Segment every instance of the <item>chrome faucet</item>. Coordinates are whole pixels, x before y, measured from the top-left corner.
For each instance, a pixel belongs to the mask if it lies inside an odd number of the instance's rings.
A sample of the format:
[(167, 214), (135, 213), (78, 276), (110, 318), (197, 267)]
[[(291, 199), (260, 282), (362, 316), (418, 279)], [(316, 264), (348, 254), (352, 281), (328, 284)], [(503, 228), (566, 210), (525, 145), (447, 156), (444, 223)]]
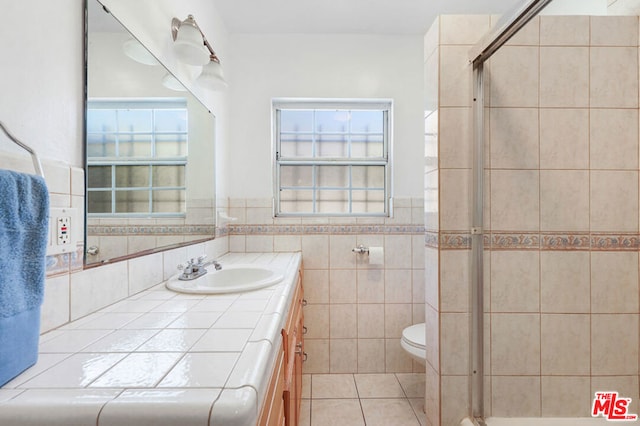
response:
[(220, 270), (222, 269), (222, 265), (218, 262), (216, 260), (212, 260), (212, 261), (205, 262), (202, 266), (202, 267), (206, 267), (212, 265), (214, 266), (215, 270)]
[(221, 264), (215, 260), (205, 262), (207, 255), (202, 255), (196, 259), (192, 258), (188, 260), (186, 264), (179, 264), (177, 268), (183, 272), (178, 278), (180, 280), (193, 280), (207, 273), (207, 266), (213, 265), (216, 270), (222, 269)]

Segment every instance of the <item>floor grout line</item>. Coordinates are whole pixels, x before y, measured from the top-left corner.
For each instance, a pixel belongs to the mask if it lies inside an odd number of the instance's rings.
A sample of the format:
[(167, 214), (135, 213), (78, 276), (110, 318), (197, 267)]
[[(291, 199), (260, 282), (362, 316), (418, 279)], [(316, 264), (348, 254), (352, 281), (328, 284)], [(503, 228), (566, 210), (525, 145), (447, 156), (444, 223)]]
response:
[[(356, 392), (354, 397), (333, 397), (325, 391), (321, 393), (323, 397), (315, 397), (313, 390), (314, 382), (314, 376), (322, 376), (325, 388), (330, 380), (325, 380), (332, 374), (309, 374), (307, 396), (306, 400), (309, 408), (307, 419), (301, 419), (301, 423), (316, 426), (326, 426), (324, 425), (313, 425), (313, 421), (314, 403), (323, 404), (319, 401), (337, 400), (354, 401), (357, 399), (360, 413), (359, 419), (355, 420), (359, 426), (366, 426), (367, 422), (363, 400), (387, 400), (406, 401), (411, 414), (406, 411), (406, 405), (402, 403), (400, 405), (404, 407), (402, 413), (405, 419), (410, 423), (417, 426), (426, 425), (426, 418), (422, 419), (424, 412), (418, 413), (424, 403), (413, 405), (412, 400), (423, 400), (425, 396), (410, 397), (409, 392), (416, 384), (420, 387), (420, 382), (407, 381), (405, 378), (404, 385), (396, 373), (380, 373), (379, 376), (386, 376), (388, 386), (391, 377), (395, 378), (395, 383), (400, 387), (401, 395), (398, 393), (394, 396), (375, 396), (376, 392), (369, 393), (374, 396), (362, 396), (362, 387), (367, 385), (361, 382), (359, 387), (356, 378), (356, 374), (348, 374), (352, 381)], [(335, 418), (330, 418), (330, 425), (348, 426), (344, 422), (338, 409), (335, 413)], [(319, 415), (318, 420), (322, 420), (327, 421), (326, 415), (321, 414), (320, 404), (316, 406)], [(378, 383), (373, 386), (384, 386), (384, 383)], [(355, 409), (355, 404), (351, 403), (351, 409)], [(315, 382), (319, 387), (321, 382), (319, 380)], [(377, 419), (369, 419), (375, 424)], [(370, 408), (376, 404), (368, 403)], [(384, 394), (384, 389), (379, 394)], [(413, 373), (418, 375), (421, 373)]]

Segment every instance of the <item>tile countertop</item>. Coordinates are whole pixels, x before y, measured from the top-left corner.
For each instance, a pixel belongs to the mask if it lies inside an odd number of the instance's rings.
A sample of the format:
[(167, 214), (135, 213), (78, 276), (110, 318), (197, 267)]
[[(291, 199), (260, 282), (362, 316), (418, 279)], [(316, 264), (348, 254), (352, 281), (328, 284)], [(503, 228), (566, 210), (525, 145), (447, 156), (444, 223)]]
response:
[(0, 389), (0, 424), (9, 426), (38, 425), (56, 426), (115, 425), (158, 426), (255, 425), (281, 340), (280, 332), (289, 309), (301, 259), (300, 253), (227, 254), (218, 260), (223, 264), (242, 263), (267, 264), (285, 272), (282, 283), (263, 289), (239, 294), (207, 295), (174, 293), (161, 284), (41, 336), (39, 362)]

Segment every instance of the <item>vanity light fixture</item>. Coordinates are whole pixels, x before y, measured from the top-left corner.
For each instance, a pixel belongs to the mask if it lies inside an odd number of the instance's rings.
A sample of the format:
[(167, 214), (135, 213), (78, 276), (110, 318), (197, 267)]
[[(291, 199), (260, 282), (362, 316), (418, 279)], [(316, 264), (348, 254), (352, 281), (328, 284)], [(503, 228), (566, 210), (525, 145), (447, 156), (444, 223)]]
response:
[(182, 92), (186, 92), (187, 90), (179, 81), (176, 77), (169, 73), (166, 73), (164, 77), (162, 79), (162, 85), (167, 88), (171, 90)]
[(123, 50), (126, 55), (137, 62), (148, 65), (159, 65), (158, 60), (137, 40), (132, 38), (126, 41), (123, 45)]
[(226, 82), (223, 76), (220, 61), (212, 47), (192, 15), (188, 15), (187, 19), (182, 21), (177, 18), (173, 18), (171, 24), (171, 32), (174, 43), (175, 51), (177, 58), (186, 64), (197, 66), (203, 66), (201, 74), (196, 81), (201, 87), (212, 90), (217, 90), (226, 87)]
[(187, 19), (181, 21), (177, 18), (172, 18), (171, 29), (172, 37), (174, 41), (174, 50), (178, 59), (188, 65), (201, 66), (206, 64), (209, 60), (209, 54), (205, 45), (205, 38), (194, 19), (193, 15), (188, 15)]
[(201, 73), (196, 80), (197, 84), (206, 89), (213, 90), (219, 90), (223, 89), (228, 85), (224, 79), (221, 65), (219, 60), (215, 54), (211, 54), (209, 63), (204, 66)]

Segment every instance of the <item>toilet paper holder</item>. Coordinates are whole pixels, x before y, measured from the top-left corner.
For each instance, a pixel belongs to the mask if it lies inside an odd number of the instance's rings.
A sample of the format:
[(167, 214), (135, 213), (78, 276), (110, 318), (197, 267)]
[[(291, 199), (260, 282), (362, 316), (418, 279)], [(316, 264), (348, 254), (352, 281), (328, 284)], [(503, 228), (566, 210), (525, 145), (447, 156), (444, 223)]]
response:
[(352, 249), (352, 253), (353, 252), (357, 254), (365, 254), (365, 253), (369, 254), (369, 248), (364, 246), (365, 245), (361, 244), (356, 247)]

